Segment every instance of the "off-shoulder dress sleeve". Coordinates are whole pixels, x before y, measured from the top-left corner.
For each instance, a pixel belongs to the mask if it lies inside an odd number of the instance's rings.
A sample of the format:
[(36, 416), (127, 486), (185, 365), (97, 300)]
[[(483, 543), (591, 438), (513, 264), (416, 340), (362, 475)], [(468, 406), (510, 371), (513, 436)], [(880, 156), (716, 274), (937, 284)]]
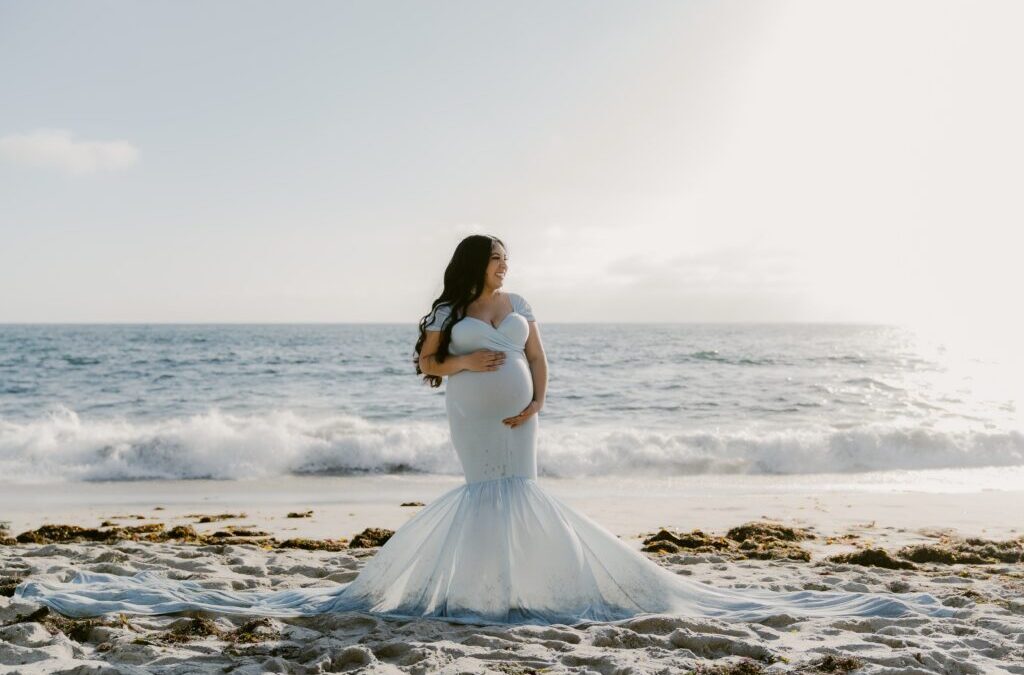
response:
[(534, 321), (535, 319), (531, 305), (519, 294), (511, 294), (511, 298), (513, 301), (513, 306), (516, 312), (523, 316), (529, 321)]
[(442, 304), (437, 307), (433, 317), (429, 320), (425, 327), (426, 330), (430, 330), (439, 331), (443, 330), (444, 323), (450, 314), (450, 306), (447, 304)]

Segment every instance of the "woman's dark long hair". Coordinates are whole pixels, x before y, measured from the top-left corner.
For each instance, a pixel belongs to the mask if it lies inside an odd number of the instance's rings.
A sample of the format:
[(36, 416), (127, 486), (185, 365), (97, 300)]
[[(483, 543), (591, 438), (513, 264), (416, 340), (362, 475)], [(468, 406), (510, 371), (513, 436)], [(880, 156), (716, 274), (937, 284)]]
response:
[(481, 295), (484, 288), (484, 281), (494, 243), (499, 243), (504, 249), (504, 243), (496, 237), (487, 235), (470, 235), (462, 240), (456, 248), (444, 274), (444, 286), (441, 294), (432, 304), (432, 310), (419, 321), (419, 335), (415, 348), (414, 363), (417, 375), (424, 375), (423, 379), (432, 387), (439, 387), (444, 379), (440, 376), (423, 374), (419, 364), (419, 358), (426, 336), (426, 327), (433, 318), (439, 306), (443, 304), (449, 305), (450, 315), (442, 327), (440, 345), (436, 354), (436, 361), (443, 362), (447, 358), (452, 326), (464, 317), (468, 306)]

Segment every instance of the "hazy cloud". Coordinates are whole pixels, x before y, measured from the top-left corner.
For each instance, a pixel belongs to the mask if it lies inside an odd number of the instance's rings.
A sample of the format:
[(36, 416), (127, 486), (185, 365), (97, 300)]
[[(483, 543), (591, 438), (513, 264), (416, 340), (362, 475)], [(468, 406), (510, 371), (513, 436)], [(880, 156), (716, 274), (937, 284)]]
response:
[(792, 291), (802, 287), (798, 261), (791, 251), (767, 248), (755, 243), (749, 243), (722, 247), (702, 252), (681, 254), (662, 259), (648, 254), (634, 254), (612, 260), (604, 269), (608, 275), (626, 282), (628, 286), (647, 287), (667, 286), (691, 292), (696, 291), (732, 292), (737, 291)]
[(90, 141), (74, 139), (71, 131), (56, 129), (40, 129), (28, 133), (8, 135), (0, 138), (0, 155), (18, 165), (53, 168), (75, 174), (85, 174), (126, 169), (137, 163), (140, 153), (137, 147), (124, 140), (104, 141)]

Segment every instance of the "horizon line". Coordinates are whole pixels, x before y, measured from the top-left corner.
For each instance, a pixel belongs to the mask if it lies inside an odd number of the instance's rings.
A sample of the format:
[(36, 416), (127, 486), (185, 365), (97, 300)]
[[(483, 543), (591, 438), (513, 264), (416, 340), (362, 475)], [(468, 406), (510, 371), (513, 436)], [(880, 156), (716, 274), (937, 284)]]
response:
[[(411, 325), (418, 326), (418, 322), (413, 323), (390, 321), (243, 321), (199, 322), (131, 321), (118, 322), (100, 321), (69, 322), (53, 321), (51, 322), (0, 322), (0, 327), (15, 326), (244, 326), (291, 325)], [(731, 325), (851, 325), (901, 327), (914, 327), (910, 324), (889, 323), (874, 321), (808, 321), (792, 320), (786, 321), (756, 320), (712, 321), (546, 321), (543, 325)]]

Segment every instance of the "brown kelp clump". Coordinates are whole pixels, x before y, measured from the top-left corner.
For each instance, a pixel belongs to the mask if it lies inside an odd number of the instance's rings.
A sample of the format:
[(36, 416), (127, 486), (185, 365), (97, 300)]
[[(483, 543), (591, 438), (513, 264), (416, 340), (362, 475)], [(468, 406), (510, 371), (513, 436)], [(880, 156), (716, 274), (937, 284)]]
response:
[(763, 541), (774, 540), (793, 542), (816, 538), (816, 536), (807, 529), (787, 526), (780, 523), (768, 521), (752, 521), (731, 529), (727, 532), (726, 537), (736, 541), (759, 540)]
[(930, 562), (946, 564), (977, 564), (1018, 563), (1024, 562), (1024, 537), (1002, 541), (973, 538), (962, 539), (943, 534), (935, 544), (923, 544), (908, 546), (901, 549), (898, 555), (913, 562), (926, 563)]
[(186, 643), (211, 636), (220, 636), (221, 631), (212, 620), (204, 617), (195, 617), (177, 622), (159, 637), (165, 643), (174, 644)]
[(16, 537), (16, 543), (30, 543), (41, 544), (79, 542), (83, 541), (109, 543), (124, 539), (150, 541), (163, 541), (167, 538), (162, 522), (135, 526), (115, 526), (104, 529), (58, 524), (44, 525), (34, 530), (23, 532)]
[(27, 578), (27, 574), (20, 576), (8, 576), (0, 577), (0, 596), (7, 597), (13, 597), (15, 588), (25, 579)]
[(698, 553), (713, 553), (721, 551), (727, 551), (732, 548), (732, 544), (723, 537), (708, 535), (698, 529), (693, 530), (687, 533), (680, 533), (662, 528), (656, 533), (644, 540), (644, 551), (655, 553), (678, 553), (684, 551)]
[(226, 640), (236, 643), (256, 643), (271, 640), (277, 640), (281, 638), (281, 633), (273, 627), (271, 619), (264, 617), (249, 619), (236, 629), (227, 633), (223, 636)]
[(867, 548), (853, 552), (834, 555), (826, 559), (830, 562), (855, 564), (865, 566), (872, 566), (893, 569), (905, 569), (912, 570), (917, 568), (914, 564), (894, 558), (888, 551), (880, 548)]
[(806, 529), (790, 527), (772, 521), (752, 521), (731, 529), (723, 536), (709, 535), (700, 530), (693, 530), (688, 533), (679, 533), (664, 529), (642, 541), (644, 552), (663, 553), (720, 553), (735, 559), (788, 559), (810, 561), (810, 553), (796, 543), (806, 539), (814, 539), (815, 535)]
[(336, 539), (324, 539), (320, 540), (303, 538), (291, 538), (277, 544), (277, 548), (291, 548), (307, 550), (320, 550), (334, 552), (343, 550), (349, 547), (348, 540), (344, 538)]
[(281, 548), (293, 548), (309, 550), (340, 551), (349, 548), (373, 548), (381, 546), (392, 536), (393, 530), (381, 528), (367, 528), (355, 536), (350, 544), (347, 538), (323, 539), (292, 538), (280, 541), (267, 532), (243, 525), (226, 526), (210, 534), (199, 533), (190, 525), (179, 525), (167, 530), (162, 522), (135, 526), (115, 526), (104, 528), (88, 528), (72, 525), (54, 524), (21, 533), (16, 538), (0, 537), (0, 545), (72, 543), (86, 542), (112, 544), (121, 540), (182, 543), (202, 545), (245, 544), (256, 545), (266, 549)]
[(243, 513), (236, 514), (228, 513), (224, 513), (220, 514), (189, 514), (185, 517), (196, 518), (198, 523), (209, 523), (223, 520), (247, 518), (247, 514)]
[(9, 523), (8, 521), (0, 521), (0, 545), (12, 545), (17, 543), (16, 539), (10, 536)]
[(189, 543), (201, 541), (201, 537), (193, 527), (189, 525), (180, 525), (172, 528), (166, 533), (169, 540), (178, 540)]
[(381, 546), (388, 541), (395, 531), (381, 528), (367, 528), (351, 539), (350, 548), (368, 548)]
[(866, 664), (863, 660), (859, 658), (851, 656), (835, 655), (830, 654), (808, 664), (809, 672), (832, 673), (847, 673), (861, 668)]
[(738, 661), (724, 664), (714, 664), (708, 665), (702, 664), (698, 664), (695, 670), (692, 671), (693, 675), (759, 675), (764, 672), (765, 666), (761, 663), (755, 660), (748, 658), (743, 658)]
[(92, 629), (98, 627), (108, 627), (131, 628), (126, 615), (120, 614), (114, 617), (71, 618), (52, 611), (48, 607), (44, 606), (27, 615), (18, 614), (16, 618), (4, 625), (34, 622), (39, 623), (52, 634), (62, 633), (72, 640), (79, 642), (88, 642)]
[(936, 543), (908, 545), (903, 547), (894, 554), (879, 548), (867, 548), (860, 551), (830, 556), (828, 562), (850, 563), (862, 565), (884, 567), (895, 569), (918, 569), (913, 563), (925, 564), (930, 563), (946, 565), (985, 565), (1001, 563), (1024, 563), (1024, 537), (1002, 541), (969, 538), (963, 539), (943, 534)]
[(257, 543), (260, 541), (270, 541), (272, 538), (269, 532), (254, 529), (250, 526), (226, 526), (224, 529), (218, 530), (206, 536), (207, 540), (214, 540), (218, 543)]
[[(175, 623), (167, 630), (160, 634), (149, 633), (136, 639), (137, 644), (181, 644), (212, 637), (235, 644), (241, 643), (252, 644), (281, 638), (281, 633), (275, 628), (271, 619), (264, 617), (249, 619), (239, 626), (229, 630), (220, 627), (210, 619), (203, 617), (185, 618)], [(20, 614), (13, 620), (3, 625), (34, 622), (42, 625), (51, 634), (64, 633), (69, 639), (79, 642), (89, 642), (93, 628), (101, 627), (126, 629), (138, 632), (138, 628), (132, 625), (125, 614), (110, 616), (83, 618), (66, 617), (44, 606), (28, 614)], [(160, 642), (152, 642), (153, 637)]]
[(791, 527), (779, 523), (767, 521), (752, 521), (731, 529), (726, 534), (727, 539), (738, 542), (738, 548), (747, 558), (760, 559), (788, 559), (806, 561), (810, 561), (810, 552), (799, 546), (798, 542), (817, 537), (807, 529)]
[(220, 628), (210, 619), (203, 617), (195, 617), (178, 622), (158, 637), (162, 642), (168, 644), (181, 644), (204, 639), (212, 636), (219, 640), (235, 643), (244, 643), (251, 644), (271, 640), (277, 640), (281, 638), (281, 633), (273, 627), (273, 623), (269, 618), (263, 617), (247, 620), (240, 626), (231, 630), (225, 630)]

